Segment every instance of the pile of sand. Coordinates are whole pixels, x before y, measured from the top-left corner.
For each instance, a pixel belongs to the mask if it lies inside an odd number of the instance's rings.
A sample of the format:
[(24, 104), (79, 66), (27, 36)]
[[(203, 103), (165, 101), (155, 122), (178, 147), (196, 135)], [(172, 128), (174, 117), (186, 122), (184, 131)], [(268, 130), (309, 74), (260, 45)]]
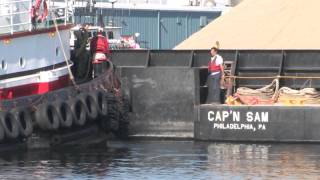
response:
[(216, 41), (219, 41), (221, 49), (320, 49), (320, 23), (318, 23), (320, 16), (320, 0), (245, 0), (237, 6), (215, 20), (199, 31), (194, 34), (174, 48), (177, 49), (210, 49)]

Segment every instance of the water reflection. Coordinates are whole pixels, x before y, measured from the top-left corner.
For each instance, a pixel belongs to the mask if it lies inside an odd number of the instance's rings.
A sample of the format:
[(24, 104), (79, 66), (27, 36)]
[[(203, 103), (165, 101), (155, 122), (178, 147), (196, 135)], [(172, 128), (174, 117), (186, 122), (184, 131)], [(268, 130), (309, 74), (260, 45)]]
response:
[(261, 177), (266, 178), (282, 177), (304, 179), (307, 177), (312, 179), (318, 177), (320, 163), (319, 162), (320, 156), (319, 145), (301, 145), (291, 144), (259, 145), (237, 144), (212, 144), (208, 146), (208, 170), (213, 172), (213, 174), (223, 177), (234, 177), (257, 178)]
[(100, 177), (101, 179), (108, 176), (108, 167), (114, 158), (123, 158), (123, 155), (127, 154), (127, 149), (116, 149), (109, 153), (107, 149), (92, 149), (72, 151), (35, 151), (24, 153), (9, 153), (0, 155), (0, 179), (57, 179), (55, 178), (64, 179), (84, 178), (86, 179), (91, 178), (95, 179)]
[(247, 144), (213, 143), (185, 141), (142, 141), (120, 142), (109, 142), (109, 148), (73, 150), (65, 151), (32, 151), (24, 153), (11, 152), (0, 155), (0, 179), (227, 179), (231, 178), (240, 179), (246, 179), (287, 178), (303, 179), (310, 178), (314, 179), (318, 178), (320, 163), (320, 145), (275, 144)]

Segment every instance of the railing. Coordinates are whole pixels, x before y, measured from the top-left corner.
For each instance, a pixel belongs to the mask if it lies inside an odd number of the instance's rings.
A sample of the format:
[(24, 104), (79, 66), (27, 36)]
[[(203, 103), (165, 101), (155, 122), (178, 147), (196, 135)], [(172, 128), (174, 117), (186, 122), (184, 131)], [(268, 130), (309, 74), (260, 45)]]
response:
[[(48, 7), (51, 10), (49, 11), (54, 13), (49, 13), (49, 15), (48, 19), (51, 20), (56, 19), (57, 21), (61, 20), (66, 25), (70, 19), (73, 15), (73, 13), (72, 4), (68, 4), (70, 3), (69, 0), (65, 0), (59, 1), (49, 0)], [(60, 13), (64, 12), (63, 13), (63, 14)], [(69, 9), (70, 8), (72, 9)]]
[(32, 5), (32, 1), (28, 0), (23, 0), (19, 1), (8, 1), (0, 3), (0, 24), (1, 24), (0, 28), (0, 32), (3, 33), (9, 33), (13, 34), (14, 32), (19, 31), (31, 30), (31, 25), (30, 10)]
[[(32, 31), (33, 29), (46, 28), (52, 27), (54, 23), (53, 22), (54, 18), (58, 23), (61, 23), (67, 24), (72, 16), (73, 11), (69, 9), (69, 4), (68, 0), (59, 1), (57, 2), (53, 0), (47, 0), (48, 10), (48, 15), (45, 21), (41, 23), (32, 23), (31, 12), (32, 7), (35, 3), (35, 0), (6, 0), (5, 2), (1, 1), (0, 6), (0, 34), (13, 34), (16, 32), (28, 31)], [(41, 4), (40, 9), (42, 12), (43, 8)]]

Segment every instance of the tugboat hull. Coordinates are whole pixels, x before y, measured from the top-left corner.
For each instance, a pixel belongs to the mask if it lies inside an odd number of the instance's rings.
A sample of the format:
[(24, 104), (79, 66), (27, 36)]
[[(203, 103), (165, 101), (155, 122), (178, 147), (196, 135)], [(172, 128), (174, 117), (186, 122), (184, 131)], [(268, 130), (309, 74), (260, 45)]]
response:
[[(99, 77), (78, 86), (72, 86), (41, 95), (27, 96), (11, 100), (3, 101), (1, 115), (1, 117), (11, 115), (16, 118), (7, 120), (2, 117), (1, 122), (1, 127), (4, 127), (2, 131), (5, 135), (0, 143), (0, 149), (7, 150), (8, 147), (20, 149), (22, 146), (28, 149), (55, 148), (59, 148), (69, 146), (75, 147), (96, 144), (105, 144), (108, 134), (112, 132), (124, 138), (124, 133), (128, 126), (127, 111), (123, 108), (127, 106), (121, 98), (112, 92), (113, 86), (110, 80), (115, 78), (113, 73), (107, 72)], [(8, 136), (8, 131), (14, 131), (11, 125), (14, 122), (18, 122), (18, 112), (24, 112), (28, 113), (24, 121), (31, 124), (32, 131), (25, 135), (19, 131), (17, 135), (13, 137)], [(6, 130), (6, 127), (9, 127), (12, 129)], [(10, 124), (5, 124), (8, 120)], [(127, 123), (123, 123), (124, 119)]]

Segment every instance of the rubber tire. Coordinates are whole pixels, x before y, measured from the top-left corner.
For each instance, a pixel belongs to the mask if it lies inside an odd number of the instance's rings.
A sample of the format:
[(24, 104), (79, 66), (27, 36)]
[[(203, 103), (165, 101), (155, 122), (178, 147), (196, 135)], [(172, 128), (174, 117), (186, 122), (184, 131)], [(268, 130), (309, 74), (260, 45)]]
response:
[(129, 118), (130, 106), (130, 102), (127, 98), (123, 98), (122, 101), (122, 105), (119, 114), (119, 126), (118, 130), (113, 133), (119, 138), (122, 139), (127, 139), (129, 135)]
[(59, 113), (57, 109), (54, 105), (54, 104), (49, 103), (47, 104), (40, 105), (40, 107), (36, 112), (36, 121), (39, 126), (42, 130), (56, 130), (59, 128), (60, 124), (60, 120), (61, 118)]
[(95, 92), (94, 92), (93, 96), (97, 104), (98, 115), (101, 117), (109, 115), (108, 114), (108, 104), (105, 92), (101, 91), (97, 91)]
[(119, 109), (118, 102), (114, 94), (110, 93), (106, 93), (106, 96), (108, 104), (108, 114), (105, 119), (105, 120), (111, 131), (115, 132), (116, 131), (119, 129)]
[(3, 129), (4, 127), (5, 136), (9, 138), (10, 139), (16, 139), (19, 135), (19, 128), (18, 123), (15, 116), (10, 112), (6, 112), (1, 115), (0, 119)]
[(5, 131), (2, 125), (2, 123), (0, 123), (0, 142), (2, 142), (5, 138)]
[(98, 107), (97, 103), (94, 98), (95, 97), (90, 94), (84, 93), (86, 94), (82, 94), (78, 97), (84, 102), (87, 112), (87, 118), (90, 120), (96, 120), (98, 116)]
[(85, 105), (81, 99), (75, 98), (76, 99), (71, 99), (69, 102), (71, 109), (71, 110), (74, 115), (74, 124), (78, 126), (83, 126), (86, 122), (87, 115), (87, 111)]
[(32, 134), (33, 130), (33, 127), (31, 113), (26, 109), (20, 109), (13, 111), (13, 113), (15, 116), (18, 123), (19, 131), (20, 135), (23, 137), (28, 137)]
[(69, 104), (67, 102), (61, 101), (59, 101), (55, 103), (57, 109), (61, 118), (60, 119), (60, 123), (61, 127), (63, 127), (67, 128), (71, 127), (74, 120), (74, 115)]

